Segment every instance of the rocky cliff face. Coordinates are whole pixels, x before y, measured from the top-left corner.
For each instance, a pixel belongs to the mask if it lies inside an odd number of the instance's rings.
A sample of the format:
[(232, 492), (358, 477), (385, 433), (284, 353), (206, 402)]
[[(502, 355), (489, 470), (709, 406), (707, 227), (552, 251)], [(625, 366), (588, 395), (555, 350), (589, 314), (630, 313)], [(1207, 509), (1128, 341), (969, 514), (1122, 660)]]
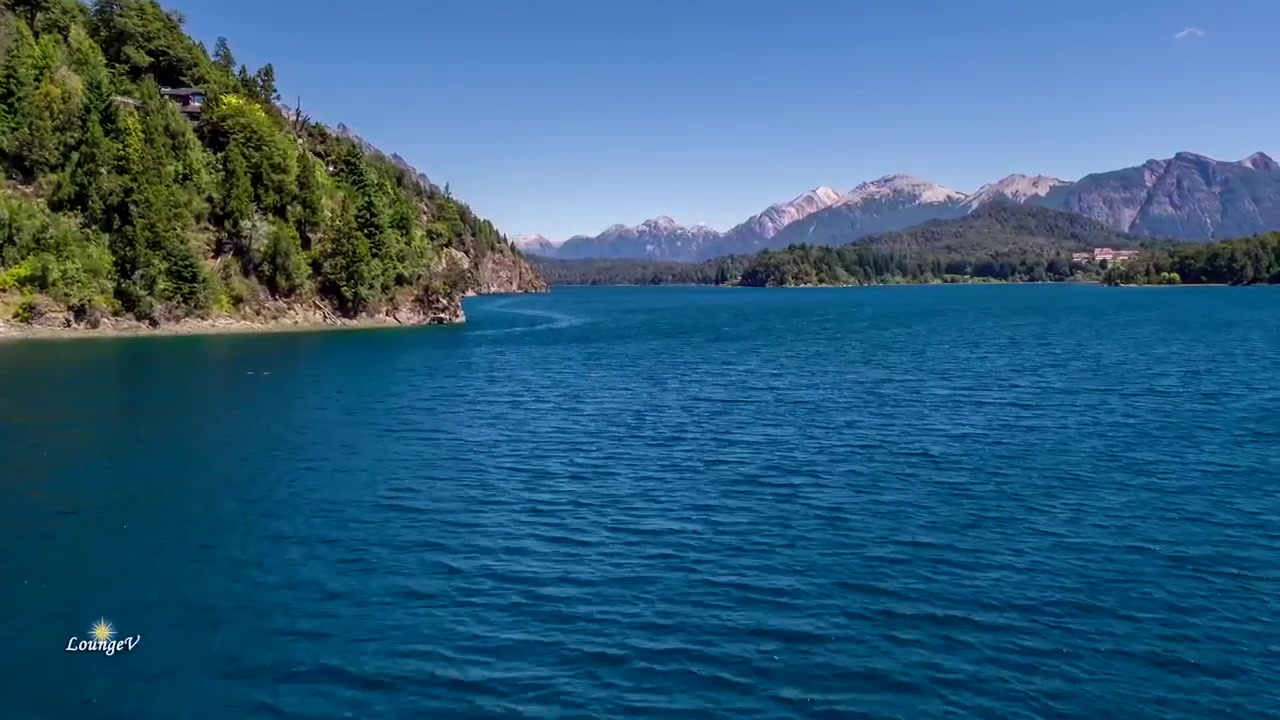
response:
[(546, 292), (549, 286), (519, 251), (509, 247), (502, 247), (481, 254), (477, 260), (456, 249), (448, 249), (431, 270), (428, 282), (414, 293), (400, 297), (394, 306), (369, 318), (375, 322), (387, 320), (401, 324), (447, 324), (464, 322), (463, 298), (476, 295), (535, 292)]
[(1182, 152), (1167, 160), (1151, 160), (1140, 166), (1089, 175), (1077, 181), (1055, 188), (1036, 203), (1097, 219), (1118, 230), (1146, 235), (1192, 241), (1207, 241), (1250, 235), (1280, 227), (1280, 166), (1267, 155), (1258, 152), (1239, 162), (1220, 161), (1192, 153)]
[(547, 283), (520, 252), (513, 250), (486, 253), (475, 266), (475, 284), (473, 290), (474, 294), (491, 294), (537, 292), (545, 292), (549, 289)]

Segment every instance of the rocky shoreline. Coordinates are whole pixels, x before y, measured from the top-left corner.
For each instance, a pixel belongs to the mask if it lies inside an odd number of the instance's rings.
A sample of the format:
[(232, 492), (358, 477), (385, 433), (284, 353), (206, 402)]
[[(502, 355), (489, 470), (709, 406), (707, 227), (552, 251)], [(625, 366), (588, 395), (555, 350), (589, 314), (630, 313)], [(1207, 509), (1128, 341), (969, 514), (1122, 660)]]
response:
[(184, 318), (168, 322), (148, 323), (134, 318), (110, 316), (88, 321), (51, 302), (38, 302), (28, 322), (0, 318), (0, 341), (18, 339), (199, 335), (299, 332), (462, 324), (467, 320), (462, 303), (464, 297), (493, 294), (548, 292), (547, 284), (519, 253), (513, 252), (490, 253), (474, 265), (464, 254), (450, 249), (445, 261), (457, 264), (471, 279), (463, 294), (451, 297), (422, 294), (402, 298), (395, 306), (355, 317), (341, 317), (317, 300), (267, 300), (248, 312)]
[(438, 325), (454, 325), (466, 322), (460, 301), (436, 312), (397, 310), (351, 318), (341, 318), (318, 306), (311, 308), (295, 306), (273, 316), (222, 315), (186, 318), (172, 322), (151, 324), (130, 318), (112, 317), (102, 319), (94, 326), (60, 316), (47, 316), (28, 323), (0, 319), (0, 340), (197, 335), (305, 332)]

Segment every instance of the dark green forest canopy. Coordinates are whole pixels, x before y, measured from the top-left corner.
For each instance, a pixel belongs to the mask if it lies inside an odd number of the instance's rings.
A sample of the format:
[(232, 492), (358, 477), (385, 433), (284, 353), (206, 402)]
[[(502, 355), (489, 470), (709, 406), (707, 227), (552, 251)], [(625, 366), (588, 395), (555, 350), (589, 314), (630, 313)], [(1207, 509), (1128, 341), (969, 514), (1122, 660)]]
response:
[[(0, 160), (7, 182), (0, 199), (0, 297), (42, 295), (86, 316), (123, 313), (154, 321), (250, 307), (270, 299), (320, 299), (347, 316), (376, 310), (415, 293), (460, 293), (468, 281), (442, 260), (450, 248), (474, 259), (492, 252), (516, 252), (493, 225), (403, 165), (281, 104), (272, 65), (251, 70), (236, 61), (227, 40), (219, 39), (212, 53), (184, 31), (182, 17), (151, 0), (4, 0), (0, 18)], [(208, 100), (193, 121), (160, 92), (172, 87), (199, 88)]]
[(1255, 236), (1217, 242), (1206, 245), (1176, 245), (1156, 246), (1132, 262), (1108, 268), (1102, 280), (1109, 284), (1220, 284), (1235, 285), (1280, 284), (1280, 231)]
[[(726, 257), (695, 264), (638, 260), (561, 260), (534, 258), (535, 264), (552, 285), (734, 284), (747, 286), (858, 285), (913, 282), (1050, 281), (1084, 280), (1123, 284), (1229, 283), (1244, 284), (1280, 282), (1280, 233), (1195, 246), (1117, 232), (1083, 216), (1034, 206), (994, 203), (962, 218), (929, 222), (906, 230), (867, 236), (843, 247), (798, 245), (754, 255)], [(1074, 260), (1072, 255), (1099, 247), (1140, 250), (1138, 259), (1115, 265)]]

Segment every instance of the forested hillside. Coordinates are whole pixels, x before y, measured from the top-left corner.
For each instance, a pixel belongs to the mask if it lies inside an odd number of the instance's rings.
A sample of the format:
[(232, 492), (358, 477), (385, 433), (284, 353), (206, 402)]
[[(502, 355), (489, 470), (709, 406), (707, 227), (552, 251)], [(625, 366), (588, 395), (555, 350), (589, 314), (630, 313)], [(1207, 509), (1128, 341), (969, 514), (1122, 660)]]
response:
[(874, 284), (878, 283), (987, 280), (1004, 281), (1046, 281), (1096, 277), (1098, 267), (1072, 261), (1072, 253), (1095, 247), (1135, 248), (1151, 240), (1110, 230), (1103, 224), (1078, 215), (1032, 206), (997, 201), (957, 219), (930, 221), (906, 230), (870, 235), (844, 247), (796, 246), (759, 256), (743, 272), (740, 283), (746, 285)]
[[(1280, 282), (1280, 233), (1200, 245), (1165, 241), (1113, 231), (1103, 224), (1079, 215), (1044, 208), (1000, 202), (985, 206), (964, 218), (930, 222), (903, 231), (870, 236), (844, 247), (793, 246), (781, 251), (760, 253), (742, 272), (737, 284), (755, 286), (873, 284), (906, 282), (1039, 281), (1089, 280), (1117, 284), (1247, 284)], [(1096, 247), (1140, 250), (1137, 259), (1112, 264), (1074, 261), (1072, 253)]]
[[(536, 274), (493, 225), (403, 164), (280, 104), (274, 69), (268, 64), (254, 71), (237, 62), (227, 41), (219, 39), (212, 53), (184, 32), (181, 17), (150, 0), (5, 0), (0, 21), (0, 161), (6, 180), (0, 199), (0, 317), (32, 321), (45, 314), (92, 326), (109, 316), (131, 316), (154, 324), (219, 313), (266, 318), (284, 308), (315, 308), (326, 317), (405, 313), (414, 322), (456, 319), (462, 293), (492, 290), (517, 291), (544, 287)], [(202, 108), (183, 108), (161, 92), (164, 88), (193, 88), (203, 94)]]

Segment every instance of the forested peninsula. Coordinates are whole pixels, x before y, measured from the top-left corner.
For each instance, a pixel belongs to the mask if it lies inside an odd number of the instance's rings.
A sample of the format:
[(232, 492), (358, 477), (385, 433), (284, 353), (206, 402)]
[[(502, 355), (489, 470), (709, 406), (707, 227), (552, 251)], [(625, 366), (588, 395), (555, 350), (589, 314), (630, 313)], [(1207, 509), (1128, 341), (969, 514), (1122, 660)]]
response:
[[(560, 260), (535, 257), (531, 259), (552, 285), (642, 285), (691, 284), (763, 287), (873, 285), (916, 283), (1030, 282), (1088, 281), (1114, 285), (1161, 284), (1280, 284), (1280, 233), (1202, 244), (1178, 243), (1118, 232), (1080, 215), (1045, 208), (1004, 202), (987, 205), (962, 218), (932, 221), (901, 231), (870, 235), (842, 247), (795, 245), (780, 250), (720, 258), (694, 264), (640, 260)], [(1136, 251), (1136, 257), (1120, 262), (1079, 258), (1096, 248)]]
[(252, 70), (237, 62), (225, 38), (211, 52), (184, 31), (182, 17), (151, 0), (4, 0), (0, 18), (0, 162), (5, 180), (0, 192), (0, 332), (25, 325), (66, 328), (172, 327), (192, 324), (299, 325), (456, 322), (462, 319), (461, 298), (467, 294), (545, 290), (545, 282), (495, 227), (394, 155), (386, 156), (340, 126), (337, 131), (282, 103), (271, 64)]

